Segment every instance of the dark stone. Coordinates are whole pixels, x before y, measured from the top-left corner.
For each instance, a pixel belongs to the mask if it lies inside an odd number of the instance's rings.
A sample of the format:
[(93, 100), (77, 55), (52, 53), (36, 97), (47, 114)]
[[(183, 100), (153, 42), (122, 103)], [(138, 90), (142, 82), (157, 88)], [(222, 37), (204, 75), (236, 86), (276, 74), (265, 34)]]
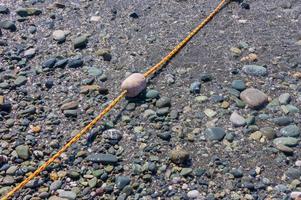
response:
[(250, 5), (247, 3), (243, 2), (242, 4), (241, 2), (241, 7), (244, 9), (249, 10), (250, 9)]
[(14, 30), (15, 32), (17, 28), (16, 27), (15, 23), (13, 21), (9, 20), (3, 20), (5, 21), (1, 21), (0, 24), (0, 28), (1, 28), (12, 31), (13, 32)]
[(271, 120), (276, 124), (280, 126), (286, 126), (292, 123), (293, 121), (293, 119), (289, 117), (283, 116), (282, 117), (278, 117)]
[(87, 157), (87, 160), (92, 162), (104, 164), (113, 164), (113, 165), (117, 164), (118, 160), (118, 159), (115, 155), (109, 154), (105, 154), (99, 153), (101, 154), (92, 154)]
[(210, 128), (206, 129), (205, 133), (208, 140), (216, 140), (221, 141), (224, 137), (226, 134), (224, 130), (225, 129), (223, 129), (219, 127), (212, 127), (214, 128)]
[(45, 84), (45, 87), (49, 89), (52, 88), (53, 84), (54, 86), (54, 81), (52, 80), (47, 80)]
[(138, 14), (135, 12), (134, 12), (129, 15), (130, 17), (135, 19), (139, 18)]
[(70, 59), (65, 58), (67, 59), (63, 59), (59, 60), (55, 63), (55, 67), (57, 68), (61, 68), (67, 65), (69, 60)]
[(125, 176), (118, 176), (116, 179), (116, 184), (117, 188), (121, 190), (122, 189), (129, 184), (130, 184), (131, 179), (129, 178), (131, 177)]
[(200, 93), (200, 91), (201, 83), (198, 81), (193, 82), (190, 86), (190, 92), (194, 94), (196, 94)]
[(243, 173), (241, 169), (233, 169), (232, 168), (231, 173), (235, 178), (239, 178), (243, 177)]
[(51, 58), (47, 60), (42, 64), (42, 68), (53, 68), (56, 62), (56, 58)]
[(5, 5), (0, 5), (0, 14), (9, 14), (9, 10), (8, 7), (4, 6)]
[(161, 133), (161, 132), (157, 134), (159, 138), (161, 138), (163, 140), (167, 140), (167, 141), (171, 139), (171, 133), (169, 132), (165, 132)]
[(83, 62), (84, 63), (82, 59), (80, 58), (75, 58), (71, 59), (68, 63), (68, 67), (71, 68), (77, 68), (83, 66)]

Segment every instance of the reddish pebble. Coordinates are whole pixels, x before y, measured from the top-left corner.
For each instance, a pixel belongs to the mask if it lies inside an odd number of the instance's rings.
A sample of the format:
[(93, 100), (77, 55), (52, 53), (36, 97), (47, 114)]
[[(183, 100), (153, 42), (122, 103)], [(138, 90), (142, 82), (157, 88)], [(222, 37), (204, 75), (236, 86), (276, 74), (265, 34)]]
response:
[(130, 97), (134, 97), (136, 96), (145, 89), (146, 85), (146, 80), (143, 74), (137, 73), (133, 73), (122, 82), (121, 89), (123, 90), (127, 90), (127, 96)]

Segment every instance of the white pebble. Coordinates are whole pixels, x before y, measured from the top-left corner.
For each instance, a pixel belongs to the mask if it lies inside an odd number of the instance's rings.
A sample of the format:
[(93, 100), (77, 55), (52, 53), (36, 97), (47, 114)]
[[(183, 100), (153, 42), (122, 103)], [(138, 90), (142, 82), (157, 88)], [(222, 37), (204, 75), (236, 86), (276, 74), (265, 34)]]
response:
[(301, 198), (301, 192), (292, 192), (291, 195), (290, 195), (293, 200), (300, 200)]
[(189, 198), (195, 199), (199, 198), (200, 194), (197, 190), (192, 190), (188, 192), (187, 195)]
[(297, 167), (301, 167), (301, 160), (297, 160), (295, 163), (295, 164)]

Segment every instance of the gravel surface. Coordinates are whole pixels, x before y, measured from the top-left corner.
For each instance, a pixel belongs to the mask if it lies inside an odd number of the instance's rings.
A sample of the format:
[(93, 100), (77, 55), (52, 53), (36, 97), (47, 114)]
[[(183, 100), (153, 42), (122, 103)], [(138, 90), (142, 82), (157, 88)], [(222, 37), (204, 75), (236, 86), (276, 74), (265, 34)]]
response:
[[(301, 199), (301, 152), (300, 148), (301, 64), (301, 0), (247, 0), (231, 2), (176, 56), (158, 73), (148, 79), (147, 89), (137, 97), (124, 100), (101, 122), (43, 172), (23, 189), (15, 194), (14, 199), (48, 199), (52, 200), (93, 199), (193, 199), (256, 200)], [(119, 93), (121, 81), (133, 72), (143, 72), (162, 58), (219, 4), (219, 0), (175, 0), (165, 1), (143, 0), (75, 0), (65, 1), (43, 0), (0, 0), (0, 195), (4, 194), (21, 181), (55, 153), (73, 136), (90, 121)]]

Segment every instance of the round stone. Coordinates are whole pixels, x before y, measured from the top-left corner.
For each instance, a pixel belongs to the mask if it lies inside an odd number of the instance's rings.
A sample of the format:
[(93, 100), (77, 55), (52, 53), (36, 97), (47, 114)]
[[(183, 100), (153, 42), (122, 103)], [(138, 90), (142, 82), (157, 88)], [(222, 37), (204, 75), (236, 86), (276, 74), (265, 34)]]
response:
[(27, 160), (29, 157), (30, 156), (29, 151), (29, 147), (25, 145), (21, 145), (17, 147), (16, 148), (16, 152), (19, 158), (24, 159), (22, 160)]
[(256, 108), (254, 109), (260, 108), (267, 103), (268, 99), (267, 95), (261, 91), (257, 89), (253, 88), (249, 88), (245, 90), (240, 94), (240, 98), (252, 108)]
[(199, 198), (200, 194), (197, 190), (192, 190), (188, 192), (187, 195), (188, 198), (195, 199)]
[(66, 32), (62, 30), (55, 30), (52, 35), (54, 40), (56, 40), (58, 42), (64, 42), (66, 39)]
[(246, 86), (244, 81), (242, 80), (234, 80), (231, 85), (232, 87), (233, 88), (237, 90), (242, 91), (247, 88), (246, 87)]
[(175, 149), (170, 152), (170, 158), (173, 163), (178, 164), (184, 164), (189, 160), (189, 156), (190, 157), (188, 152), (182, 149), (178, 149), (180, 148), (176, 149)]
[(141, 93), (146, 87), (146, 80), (143, 74), (137, 73), (133, 73), (122, 82), (121, 87), (122, 90), (126, 90), (127, 92), (127, 96), (130, 97), (134, 97)]

